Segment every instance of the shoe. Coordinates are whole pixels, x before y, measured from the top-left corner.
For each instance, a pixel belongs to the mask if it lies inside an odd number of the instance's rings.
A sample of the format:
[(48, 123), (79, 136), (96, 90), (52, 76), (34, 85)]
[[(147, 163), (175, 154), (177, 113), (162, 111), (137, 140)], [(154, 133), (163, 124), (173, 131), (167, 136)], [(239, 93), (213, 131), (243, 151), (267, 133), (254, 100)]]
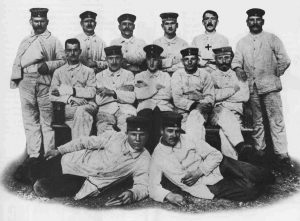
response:
[(13, 176), (15, 180), (21, 182), (25, 184), (30, 184), (31, 182), (30, 176), (29, 173), (29, 168), (33, 166), (32, 165), (39, 163), (41, 161), (41, 157), (37, 158), (29, 158), (25, 159), (25, 161), (19, 166), (18, 167), (14, 173)]

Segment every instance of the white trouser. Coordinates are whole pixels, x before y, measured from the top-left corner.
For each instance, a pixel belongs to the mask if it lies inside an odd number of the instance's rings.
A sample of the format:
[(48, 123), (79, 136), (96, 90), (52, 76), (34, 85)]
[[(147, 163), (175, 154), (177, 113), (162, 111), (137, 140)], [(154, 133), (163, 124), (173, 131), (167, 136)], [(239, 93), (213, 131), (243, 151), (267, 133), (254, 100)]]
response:
[(185, 130), (187, 136), (191, 138), (189, 139), (196, 140), (200, 139), (205, 140), (206, 131), (204, 126), (205, 120), (202, 114), (197, 110), (193, 110), (188, 114), (190, 115), (184, 114), (184, 116), (182, 122), (182, 129)]
[(82, 136), (88, 136), (90, 135), (93, 123), (93, 115), (95, 114), (96, 110), (96, 105), (87, 104), (87, 105), (80, 106), (76, 106), (66, 105), (65, 110), (65, 114), (66, 122), (65, 122), (71, 129), (72, 136), (72, 140), (78, 138)]
[(287, 140), (282, 108), (282, 103), (281, 99), (280, 92), (270, 92), (262, 95), (258, 95), (256, 87), (254, 84), (253, 91), (250, 95), (250, 103), (252, 110), (253, 121), (254, 127), (254, 131), (253, 135), (255, 147), (258, 150), (263, 150), (266, 148), (265, 135), (263, 120), (261, 101), (264, 105), (265, 111), (266, 111), (269, 123), (272, 141), (273, 142), (274, 152), (277, 154), (288, 154), (287, 145)]
[(130, 117), (134, 115), (122, 112), (119, 108), (118, 110), (115, 114), (111, 114), (106, 112), (104, 112), (99, 109), (98, 113), (97, 114), (97, 135), (99, 135), (103, 133), (108, 130), (114, 130), (113, 126), (117, 126), (122, 132), (126, 132), (127, 127), (126, 120), (129, 116)]
[(49, 86), (47, 85), (36, 83), (39, 75), (38, 73), (30, 73), (28, 74), (24, 74), (24, 78), (20, 81), (19, 88), (22, 113), (24, 128), (25, 129), (27, 154), (31, 157), (37, 158), (40, 154), (40, 149), (43, 143), (44, 148), (44, 152), (55, 148), (54, 141), (54, 132), (51, 126), (53, 113), (53, 108), (49, 98)]
[(237, 160), (238, 156), (234, 148), (239, 143), (244, 141), (244, 139), (241, 132), (241, 125), (240, 114), (236, 112), (228, 110), (228, 109), (221, 106), (218, 106), (214, 108), (212, 116), (212, 124), (216, 124), (220, 126), (219, 135), (220, 135), (221, 145), (221, 152), (226, 156)]

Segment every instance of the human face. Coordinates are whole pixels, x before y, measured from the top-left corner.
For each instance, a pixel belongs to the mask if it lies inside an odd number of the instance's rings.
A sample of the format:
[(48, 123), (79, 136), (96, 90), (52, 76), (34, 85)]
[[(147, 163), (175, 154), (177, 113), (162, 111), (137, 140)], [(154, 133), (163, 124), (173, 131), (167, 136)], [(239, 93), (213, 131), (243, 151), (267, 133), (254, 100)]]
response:
[(138, 151), (142, 151), (145, 145), (148, 138), (148, 136), (147, 132), (143, 131), (127, 131), (127, 140), (130, 145), (134, 150)]
[(249, 18), (248, 16), (246, 23), (247, 21), (247, 26), (248, 26), (251, 33), (256, 34), (257, 34), (262, 32), (262, 28), (264, 24), (264, 19), (261, 18), (263, 17), (255, 16), (250, 16)]
[(41, 34), (45, 32), (47, 28), (49, 22), (47, 18), (45, 17), (31, 17), (30, 22), (31, 25), (33, 29), (35, 34)]
[(135, 24), (131, 21), (129, 20), (126, 20), (122, 21), (119, 25), (119, 29), (121, 33), (122, 36), (127, 39), (131, 38), (133, 36), (133, 32), (135, 28)]
[(113, 72), (114, 72), (118, 71), (121, 67), (122, 63), (122, 59), (123, 59), (121, 55), (110, 55), (112, 56), (107, 56), (106, 58), (108, 65), (109, 69)]
[(176, 35), (176, 31), (178, 27), (178, 23), (174, 20), (165, 20), (161, 25), (163, 29), (165, 34), (168, 35), (172, 36), (175, 35)]
[(157, 71), (158, 69), (159, 63), (159, 59), (155, 58), (147, 58), (146, 63), (147, 61), (147, 66), (149, 71), (153, 73)]
[(82, 28), (84, 32), (85, 33), (90, 34), (94, 34), (94, 31), (97, 23), (96, 22), (93, 18), (87, 18), (83, 19), (80, 23)]
[(161, 140), (162, 144), (167, 145), (165, 146), (170, 146), (174, 147), (178, 142), (180, 138), (181, 131), (179, 127), (166, 127), (162, 129), (161, 133), (162, 135)]
[(220, 70), (225, 72), (225, 71), (229, 70), (231, 66), (232, 56), (230, 52), (229, 52), (227, 53), (226, 53), (218, 55), (215, 56), (215, 61), (217, 66)]
[(198, 58), (197, 56), (193, 55), (189, 55), (182, 58), (183, 64), (185, 68), (185, 70), (189, 73), (193, 73), (197, 70)]
[(217, 17), (209, 13), (206, 13), (204, 16), (203, 21), (202, 19), (202, 23), (204, 26), (206, 31), (208, 32), (212, 32), (216, 31), (216, 27), (218, 23), (218, 21)]
[(65, 50), (66, 56), (69, 64), (77, 64), (79, 61), (79, 57), (81, 53), (81, 49), (80, 49), (78, 44), (67, 44)]

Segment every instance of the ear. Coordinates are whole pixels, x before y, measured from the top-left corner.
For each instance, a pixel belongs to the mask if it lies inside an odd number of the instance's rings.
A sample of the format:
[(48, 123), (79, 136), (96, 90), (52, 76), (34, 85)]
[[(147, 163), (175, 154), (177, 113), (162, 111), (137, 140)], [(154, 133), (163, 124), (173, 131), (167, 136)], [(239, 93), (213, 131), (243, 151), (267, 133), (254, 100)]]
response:
[(162, 21), (161, 26), (163, 30), (164, 28), (164, 23)]
[(178, 29), (179, 25), (176, 21), (176, 29)]
[(47, 18), (47, 27), (49, 24), (49, 20)]
[(120, 23), (118, 26), (118, 27), (120, 31), (122, 31), (122, 27)]
[(32, 27), (32, 18), (30, 18), (29, 22)]
[(133, 31), (135, 28), (135, 24), (133, 24)]
[(264, 25), (265, 20), (263, 18), (262, 21), (262, 25)]
[(83, 26), (83, 21), (81, 19), (80, 24), (82, 28)]
[(163, 133), (163, 129), (160, 129), (160, 134), (162, 137)]
[(95, 28), (97, 26), (97, 22), (95, 20)]
[(79, 50), (79, 56), (82, 52), (82, 49)]

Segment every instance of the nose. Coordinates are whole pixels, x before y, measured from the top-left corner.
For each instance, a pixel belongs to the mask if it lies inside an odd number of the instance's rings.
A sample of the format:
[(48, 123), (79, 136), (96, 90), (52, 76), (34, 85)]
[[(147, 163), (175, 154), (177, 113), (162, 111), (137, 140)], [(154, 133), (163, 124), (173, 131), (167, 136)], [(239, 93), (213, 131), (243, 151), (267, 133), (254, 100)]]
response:
[(140, 134), (137, 134), (136, 137), (136, 141), (139, 142), (140, 140)]

